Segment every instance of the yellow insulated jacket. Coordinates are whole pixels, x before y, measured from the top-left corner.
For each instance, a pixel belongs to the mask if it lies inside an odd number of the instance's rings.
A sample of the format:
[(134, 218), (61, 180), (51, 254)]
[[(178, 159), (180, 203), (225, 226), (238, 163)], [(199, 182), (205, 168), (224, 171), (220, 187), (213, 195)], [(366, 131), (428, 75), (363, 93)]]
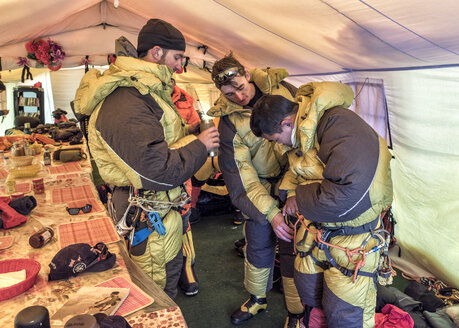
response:
[[(209, 116), (221, 117), (219, 127), (220, 135), (219, 164), (233, 204), (252, 219), (261, 222), (265, 220), (271, 221), (274, 216), (280, 212), (276, 201), (270, 194), (271, 187), (269, 179), (280, 177), (286, 162), (286, 157), (283, 153), (280, 146), (269, 142), (263, 138), (255, 137), (250, 128), (251, 107), (243, 107), (230, 101), (222, 95), (208, 112)], [(264, 94), (281, 95), (292, 100), (296, 88), (283, 81), (288, 75), (285, 69), (255, 69), (250, 72), (250, 79), (260, 90)]]
[[(84, 76), (76, 93), (74, 103), (75, 111), (82, 114), (91, 115), (88, 129), (90, 150), (104, 181), (119, 187), (132, 185), (136, 188), (145, 190), (159, 201), (174, 200), (180, 196), (180, 186), (202, 166), (207, 157), (206, 147), (193, 135), (188, 135), (185, 126), (171, 99), (172, 88), (170, 81), (172, 71), (169, 67), (129, 57), (119, 56), (114, 64), (102, 74), (97, 69), (92, 69)], [(162, 286), (165, 279), (165, 264), (175, 257), (181, 248), (182, 222), (179, 214), (174, 211), (158, 211), (166, 228), (166, 235), (160, 237), (155, 231), (149, 238), (148, 254), (139, 261), (139, 265), (147, 272), (154, 272), (154, 280)], [(152, 264), (151, 257), (157, 261)], [(153, 271), (152, 266), (158, 266)]]
[(300, 212), (308, 219), (320, 223), (325, 226), (359, 226), (374, 220), (392, 201), (392, 188), (389, 164), (391, 157), (385, 141), (353, 111), (343, 108), (350, 106), (353, 100), (353, 90), (345, 84), (330, 82), (311, 82), (299, 88), (295, 100), (300, 105), (297, 116), (294, 149), (288, 153), (290, 169), (284, 178), (281, 188), (289, 190), (290, 195), (296, 194)]

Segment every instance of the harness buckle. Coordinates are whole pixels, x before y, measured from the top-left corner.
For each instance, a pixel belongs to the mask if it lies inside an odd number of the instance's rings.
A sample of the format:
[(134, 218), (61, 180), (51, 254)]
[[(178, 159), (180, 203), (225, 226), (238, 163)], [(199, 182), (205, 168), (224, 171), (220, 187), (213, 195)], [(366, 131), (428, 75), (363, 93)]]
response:
[(299, 251), (298, 253), (301, 258), (307, 257), (308, 255), (308, 253), (307, 252)]
[(340, 265), (339, 270), (343, 275), (344, 275), (348, 277), (349, 277), (353, 276), (354, 272), (354, 270), (351, 270), (341, 266)]
[(315, 264), (316, 265), (324, 270), (328, 270), (331, 266), (331, 264), (327, 261), (316, 261)]

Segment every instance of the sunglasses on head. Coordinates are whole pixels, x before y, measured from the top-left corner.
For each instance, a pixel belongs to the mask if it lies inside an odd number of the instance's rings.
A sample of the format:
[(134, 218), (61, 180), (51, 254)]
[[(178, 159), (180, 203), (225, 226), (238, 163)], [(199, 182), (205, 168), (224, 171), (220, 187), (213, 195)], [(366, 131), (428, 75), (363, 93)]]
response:
[(239, 74), (243, 75), (243, 70), (237, 67), (231, 67), (219, 73), (213, 77), (214, 82), (218, 84), (218, 85), (222, 85), (226, 83), (229, 80), (233, 78)]
[(70, 215), (75, 215), (79, 214), (80, 210), (84, 213), (88, 213), (91, 212), (92, 208), (92, 205), (90, 204), (86, 204), (85, 206), (81, 207), (77, 207), (71, 208), (67, 207), (66, 209)]

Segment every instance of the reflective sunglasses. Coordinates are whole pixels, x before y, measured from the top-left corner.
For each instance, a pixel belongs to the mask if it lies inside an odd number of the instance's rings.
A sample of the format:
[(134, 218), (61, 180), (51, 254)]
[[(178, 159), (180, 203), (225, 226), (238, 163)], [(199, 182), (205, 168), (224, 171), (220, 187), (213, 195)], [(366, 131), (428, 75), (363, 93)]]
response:
[(238, 73), (242, 75), (244, 71), (240, 68), (236, 67), (231, 67), (219, 73), (213, 77), (213, 81), (219, 85), (223, 85), (224, 84), (231, 79), (235, 77)]
[(70, 215), (75, 215), (79, 214), (80, 210), (84, 213), (88, 213), (91, 212), (92, 208), (92, 205), (90, 204), (86, 204), (85, 206), (78, 208), (80, 207), (71, 208), (67, 207), (66, 209)]

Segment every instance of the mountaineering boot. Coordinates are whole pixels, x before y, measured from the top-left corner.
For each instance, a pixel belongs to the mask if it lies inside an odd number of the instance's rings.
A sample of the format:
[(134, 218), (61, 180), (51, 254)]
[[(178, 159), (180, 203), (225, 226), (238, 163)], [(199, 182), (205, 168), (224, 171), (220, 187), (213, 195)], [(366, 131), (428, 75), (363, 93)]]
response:
[(191, 214), (189, 220), (190, 224), (194, 224), (200, 221), (200, 212), (198, 208), (196, 207), (192, 207), (190, 208)]
[(244, 221), (244, 217), (241, 211), (237, 209), (236, 208), (233, 217), (233, 224), (236, 225), (241, 225)]
[(197, 294), (198, 294), (199, 288), (199, 284), (196, 278), (194, 268), (194, 262), (191, 267), (192, 268), (185, 268), (185, 265), (183, 266), (181, 274), (179, 281), (179, 286), (182, 290), (186, 296), (193, 296)]
[(249, 299), (244, 303), (243, 303), (239, 309), (234, 312), (231, 316), (231, 321), (234, 325), (238, 325), (242, 324), (250, 319), (255, 315), (267, 308), (267, 301), (265, 295), (261, 296), (256, 296), (251, 294)]
[(245, 238), (241, 238), (243, 239), (237, 240), (234, 242), (235, 248), (236, 251), (239, 256), (243, 258), (245, 257), (244, 252), (244, 248), (246, 243), (245, 242)]
[(179, 286), (182, 290), (186, 296), (193, 296), (197, 295), (199, 290), (199, 286), (198, 282), (190, 283), (185, 280), (185, 282), (181, 277), (179, 281)]
[(182, 241), (183, 261), (182, 269), (178, 285), (183, 291), (187, 296), (193, 296), (197, 294), (199, 286), (194, 267), (195, 263), (195, 252), (194, 248), (192, 235), (192, 231), (189, 229), (184, 233)]
[(246, 237), (242, 238), (238, 240), (234, 241), (234, 245), (236, 249), (239, 248), (244, 247), (246, 243), (245, 238)]
[(246, 244), (245, 238), (241, 238), (243, 239), (236, 240), (234, 243), (236, 252), (237, 252), (239, 256), (243, 258), (245, 257), (244, 252), (244, 248)]
[(284, 328), (306, 328), (306, 327), (303, 321), (304, 313), (297, 314), (293, 314), (289, 312), (285, 322)]

